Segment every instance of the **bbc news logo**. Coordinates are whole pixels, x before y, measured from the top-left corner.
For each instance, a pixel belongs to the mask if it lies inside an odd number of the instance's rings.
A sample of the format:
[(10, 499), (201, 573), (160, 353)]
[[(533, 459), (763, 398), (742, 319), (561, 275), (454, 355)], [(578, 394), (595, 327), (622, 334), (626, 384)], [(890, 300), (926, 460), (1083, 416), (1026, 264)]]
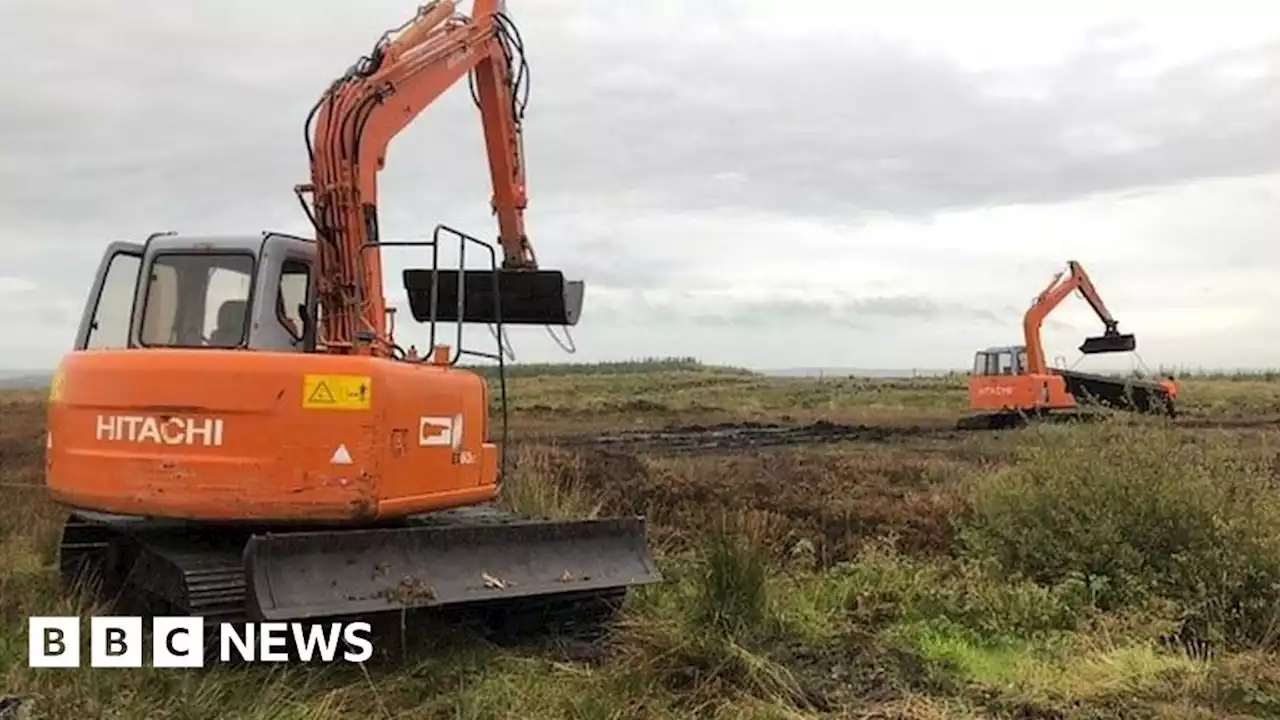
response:
[[(364, 662), (372, 656), (371, 625), (366, 622), (315, 624), (274, 622), (233, 624), (220, 623), (216, 633), (208, 633), (202, 617), (155, 617), (151, 624), (150, 658), (152, 667), (187, 668), (203, 667), (213, 648), (208, 642), (217, 642), (217, 656), (221, 662), (287, 662), (291, 652), (302, 662)], [(142, 667), (146, 642), (142, 617), (96, 616), (90, 619), (89, 667)], [(29, 667), (81, 667), (81, 617), (29, 617)]]

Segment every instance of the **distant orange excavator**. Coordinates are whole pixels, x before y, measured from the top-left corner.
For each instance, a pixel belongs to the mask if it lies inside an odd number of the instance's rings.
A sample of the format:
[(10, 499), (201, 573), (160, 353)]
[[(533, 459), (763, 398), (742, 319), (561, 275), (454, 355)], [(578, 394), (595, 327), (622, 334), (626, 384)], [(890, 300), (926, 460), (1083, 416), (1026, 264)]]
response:
[(1044, 320), (1068, 295), (1078, 290), (1103, 322), (1105, 329), (1103, 335), (1086, 338), (1078, 349), (1083, 355), (1136, 351), (1136, 337), (1132, 334), (1118, 332), (1118, 326), (1080, 263), (1069, 260), (1067, 272), (1059, 272), (1023, 315), (1024, 345), (987, 348), (976, 353), (968, 388), (971, 415), (960, 420), (960, 429), (994, 429), (1021, 426), (1030, 418), (1080, 417), (1079, 408), (1085, 402), (1132, 412), (1173, 415), (1179, 387), (1172, 377), (1157, 381), (1122, 378), (1082, 373), (1048, 366), (1041, 341), (1041, 328)]

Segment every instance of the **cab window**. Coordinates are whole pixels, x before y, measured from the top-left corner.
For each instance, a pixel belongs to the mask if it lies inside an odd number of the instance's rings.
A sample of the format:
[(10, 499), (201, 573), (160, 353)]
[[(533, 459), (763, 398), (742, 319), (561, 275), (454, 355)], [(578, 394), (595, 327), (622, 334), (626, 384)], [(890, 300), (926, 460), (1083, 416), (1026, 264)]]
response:
[(165, 253), (157, 255), (150, 268), (143, 310), (143, 320), (140, 340), (143, 345), (154, 347), (243, 347), (247, 339), (250, 292), (254, 268), (254, 256), (243, 253)]
[(307, 304), (310, 281), (310, 267), (307, 263), (296, 260), (286, 260), (283, 266), (279, 292), (276, 305), (277, 314), (280, 322), (295, 340), (302, 340), (304, 331), (304, 321), (301, 308)]

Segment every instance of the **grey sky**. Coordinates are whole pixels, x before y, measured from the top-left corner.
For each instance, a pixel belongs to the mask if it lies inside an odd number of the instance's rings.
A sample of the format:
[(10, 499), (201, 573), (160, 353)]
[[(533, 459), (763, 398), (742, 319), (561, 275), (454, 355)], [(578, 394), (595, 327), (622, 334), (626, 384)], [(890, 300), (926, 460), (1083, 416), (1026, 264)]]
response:
[[(1220, 366), (1276, 365), (1273, 277), (1280, 264), (1272, 243), (1280, 195), (1280, 19), (1240, 16), (1215, 3), (1215, 16), (1133, 20), (1106, 15), (1038, 18), (967, 3), (964, 17), (904, 5), (899, 17), (874, 16), (855, 3), (809, 2), (799, 11), (761, 0), (671, 1), (508, 0), (531, 62), (532, 90), (526, 129), (531, 203), (527, 222), (541, 261), (588, 280), (587, 306), (574, 338), (584, 361), (677, 353), (758, 366), (966, 367), (974, 348), (1018, 341), (1020, 312), (1069, 258), (1084, 262), (1147, 363)], [(413, 14), (414, 2), (314, 0), (301, 6), (243, 1), (163, 3), (156, 0), (6, 0), (0, 3), (0, 40), (18, 64), (0, 85), (0, 202), (9, 253), (0, 274), (0, 367), (48, 366), (68, 345), (90, 275), (106, 242), (168, 229), (195, 232), (307, 231), (291, 187), (307, 179), (301, 122), (317, 95), (385, 30)], [(479, 120), (464, 87), (458, 87), (393, 143), (380, 183), (383, 232), (399, 238), (425, 234), (439, 221), (487, 238), (494, 234)], [(1054, 352), (1068, 356), (1094, 325), (1083, 302), (1072, 299), (1045, 333)], [(511, 333), (520, 361), (564, 358), (539, 329)], [(388, 254), (388, 296), (399, 302), (398, 269), (414, 262), (411, 251)], [(1157, 18), (1158, 6), (1133, 4), (1127, 14)]]

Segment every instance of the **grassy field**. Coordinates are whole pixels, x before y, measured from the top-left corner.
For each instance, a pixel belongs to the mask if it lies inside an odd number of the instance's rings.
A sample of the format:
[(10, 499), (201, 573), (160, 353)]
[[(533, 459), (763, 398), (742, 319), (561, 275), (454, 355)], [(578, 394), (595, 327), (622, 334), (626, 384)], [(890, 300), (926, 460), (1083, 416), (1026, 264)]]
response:
[(966, 434), (952, 429), (965, 407), (963, 377), (910, 380), (779, 379), (671, 360), (589, 368), (521, 368), (509, 379), (512, 470), (503, 501), (519, 510), (556, 516), (644, 512), (666, 582), (633, 594), (609, 638), (588, 653), (539, 642), (497, 647), (467, 632), (434, 631), (414, 648), (358, 666), (256, 666), (202, 670), (34, 670), (26, 668), (26, 616), (90, 611), (82, 600), (60, 594), (51, 571), (59, 516), (40, 488), (43, 412), (40, 394), (9, 394), (0, 406), (0, 692), (32, 697), (30, 719), (43, 718), (1119, 718), (1280, 717), (1280, 496), (1277, 487), (1280, 380), (1269, 375), (1187, 377), (1179, 420), (1118, 417), (1103, 423)]

